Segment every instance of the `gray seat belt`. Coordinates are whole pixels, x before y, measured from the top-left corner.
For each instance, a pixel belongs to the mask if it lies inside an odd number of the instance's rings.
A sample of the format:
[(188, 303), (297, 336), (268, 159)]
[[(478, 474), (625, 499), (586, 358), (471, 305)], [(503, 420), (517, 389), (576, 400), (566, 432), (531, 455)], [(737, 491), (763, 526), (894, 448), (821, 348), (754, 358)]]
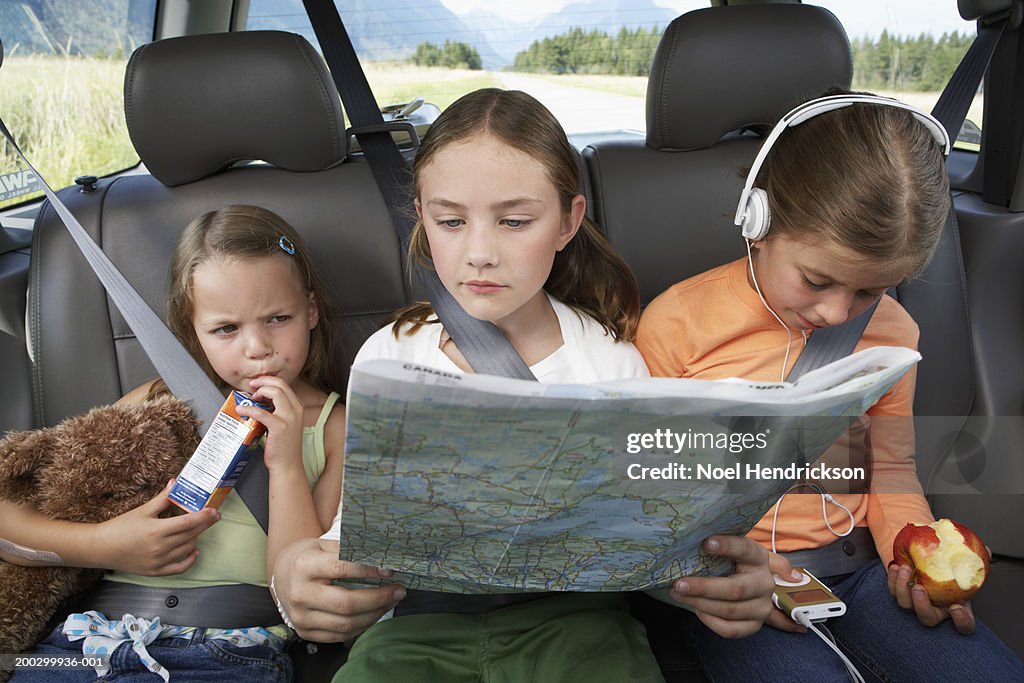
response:
[(853, 352), (878, 304), (878, 301), (868, 309), (857, 316), (839, 325), (818, 330), (813, 333), (786, 377), (787, 382), (796, 382), (802, 375), (849, 355)]
[[(950, 139), (955, 141), (1000, 38), (1009, 20), (1005, 18), (991, 24), (979, 23), (978, 34), (951, 77), (933, 108), (932, 115), (940, 121), (946, 129)], [(841, 325), (815, 332), (787, 376), (787, 381), (793, 382), (807, 372), (850, 354), (855, 347), (877, 304), (865, 313)], [(950, 223), (945, 228), (956, 231), (956, 213), (951, 206)]]
[[(19, 156), (39, 180), (44, 192), (85, 258), (137, 337), (151, 361), (174, 395), (190, 404), (200, 420), (204, 434), (223, 403), (223, 396), (202, 369), (89, 235), (27, 158), (0, 117), (0, 131)], [(164, 623), (208, 627), (238, 627), (281, 623), (268, 589), (248, 584), (209, 587), (201, 589), (165, 589), (102, 581), (94, 595), (103, 597), (110, 618), (119, 618), (126, 613), (149, 617), (159, 616)], [(260, 449), (255, 449), (235, 489), (265, 532), (268, 526), (268, 475)], [(4, 48), (0, 41), (0, 65)]]
[[(402, 183), (409, 175), (408, 165), (391, 136), (389, 126), (384, 121), (335, 4), (332, 0), (302, 0), (353, 128), (347, 134), (356, 136), (389, 212), (393, 226), (406, 254), (414, 222), (405, 205), (409, 198)], [(474, 318), (467, 313), (442, 284), (435, 271), (417, 267), (418, 275), (438, 318), (469, 364), (477, 372), (532, 380), (536, 379), (513, 346), (500, 330), (491, 323)]]
[[(158, 373), (176, 397), (191, 404), (194, 412), (201, 422), (201, 432), (205, 434), (225, 398), (195, 360), (89, 235), (23, 153), (0, 117), (0, 130), (19, 156), (38, 178), (46, 195), (76, 244), (139, 341)], [(268, 528), (269, 506), (269, 476), (266, 470), (261, 448), (253, 448), (249, 461), (235, 489), (265, 532)], [(3, 44), (0, 40), (0, 67), (3, 61)]]
[[(184, 347), (89, 235), (23, 153), (0, 117), (0, 130), (12, 147), (38, 178), (45, 194), (85, 258), (134, 333), (159, 374), (176, 397), (189, 403), (202, 423), (202, 432), (205, 433), (225, 398)], [(267, 530), (268, 504), (267, 474), (260, 449), (255, 449), (236, 489), (263, 528)], [(263, 484), (259, 485), (261, 471)]]
[[(792, 564), (807, 569), (817, 577), (826, 577), (852, 573), (868, 562), (878, 557), (870, 532), (866, 527), (855, 527), (848, 535), (824, 546), (817, 548), (779, 553), (789, 559)], [(794, 382), (806, 373), (847, 356), (852, 353), (877, 307), (877, 303), (854, 318), (836, 326), (818, 330), (813, 333), (786, 378), (786, 382)]]
[[(848, 535), (840, 538), (827, 545), (809, 549), (778, 553), (788, 558), (792, 564), (808, 570), (817, 577), (829, 577), (853, 573), (869, 562), (874, 561), (879, 557), (869, 529), (865, 527), (855, 527)], [(856, 317), (836, 326), (814, 331), (786, 378), (786, 382), (794, 382), (808, 372), (850, 355), (856, 346), (880, 302), (876, 303)]]
[(206, 374), (85, 230), (23, 153), (0, 117), (0, 130), (12, 147), (38, 178), (47, 197), (78, 247), (135, 334), (155, 367), (174, 395), (192, 404), (193, 410), (202, 421), (204, 433), (225, 399)]

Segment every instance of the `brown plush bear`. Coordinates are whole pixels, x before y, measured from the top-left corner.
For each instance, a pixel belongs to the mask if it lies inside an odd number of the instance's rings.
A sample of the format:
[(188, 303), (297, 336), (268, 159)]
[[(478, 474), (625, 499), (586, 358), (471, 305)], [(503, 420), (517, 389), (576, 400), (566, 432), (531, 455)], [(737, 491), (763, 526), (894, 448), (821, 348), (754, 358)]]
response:
[[(0, 442), (0, 498), (13, 502), (29, 504), (52, 518), (80, 522), (102, 522), (148, 502), (179, 472), (199, 443), (198, 424), (187, 405), (166, 395), (145, 403), (100, 407), (47, 429), (8, 433)], [(42, 631), (56, 610), (102, 577), (103, 570), (59, 566), (25, 567), (0, 561), (0, 652), (17, 653), (28, 649), (44, 635)]]

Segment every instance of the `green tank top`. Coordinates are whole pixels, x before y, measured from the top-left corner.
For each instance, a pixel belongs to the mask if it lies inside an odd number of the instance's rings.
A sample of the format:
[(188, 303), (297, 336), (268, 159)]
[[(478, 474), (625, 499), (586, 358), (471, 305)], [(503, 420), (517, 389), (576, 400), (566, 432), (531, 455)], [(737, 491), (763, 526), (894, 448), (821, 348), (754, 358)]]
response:
[[(104, 577), (109, 580), (147, 586), (181, 588), (236, 584), (248, 584), (267, 586), (266, 565), (267, 536), (237, 493), (232, 490), (220, 508), (221, 519), (198, 537), (197, 542), (200, 552), (196, 561), (186, 572), (177, 575), (156, 577), (120, 572), (114, 572)], [(340, 395), (333, 391), (328, 397), (315, 425), (303, 428), (302, 445), (302, 462), (310, 488), (315, 484), (325, 468), (324, 425)]]

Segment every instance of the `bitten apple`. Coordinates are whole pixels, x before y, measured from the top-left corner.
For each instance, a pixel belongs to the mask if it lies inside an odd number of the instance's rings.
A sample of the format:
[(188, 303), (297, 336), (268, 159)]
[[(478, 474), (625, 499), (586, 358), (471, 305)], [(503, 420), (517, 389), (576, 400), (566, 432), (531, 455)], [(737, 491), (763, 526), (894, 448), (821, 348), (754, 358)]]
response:
[(932, 603), (938, 606), (946, 606), (967, 601), (981, 588), (990, 570), (989, 552), (979, 536), (967, 527), (946, 518), (926, 525), (909, 523), (895, 536), (893, 550), (895, 563), (910, 566), (915, 570), (914, 579), (925, 588)]

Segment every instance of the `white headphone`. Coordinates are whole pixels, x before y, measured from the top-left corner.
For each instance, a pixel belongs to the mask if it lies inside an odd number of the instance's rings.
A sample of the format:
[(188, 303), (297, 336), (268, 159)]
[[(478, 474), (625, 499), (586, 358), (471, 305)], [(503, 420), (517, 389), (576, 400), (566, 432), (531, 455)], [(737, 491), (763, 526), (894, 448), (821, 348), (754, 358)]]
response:
[(875, 104), (908, 110), (928, 129), (943, 150), (943, 154), (948, 156), (951, 144), (947, 132), (942, 124), (931, 115), (903, 102), (890, 98), (872, 95), (851, 94), (828, 96), (811, 100), (799, 105), (784, 115), (766, 137), (751, 167), (738, 203), (734, 224), (741, 227), (742, 235), (749, 240), (756, 241), (765, 238), (770, 226), (770, 213), (766, 191), (753, 187), (756, 177), (770, 150), (784, 131), (820, 114), (854, 104)]

